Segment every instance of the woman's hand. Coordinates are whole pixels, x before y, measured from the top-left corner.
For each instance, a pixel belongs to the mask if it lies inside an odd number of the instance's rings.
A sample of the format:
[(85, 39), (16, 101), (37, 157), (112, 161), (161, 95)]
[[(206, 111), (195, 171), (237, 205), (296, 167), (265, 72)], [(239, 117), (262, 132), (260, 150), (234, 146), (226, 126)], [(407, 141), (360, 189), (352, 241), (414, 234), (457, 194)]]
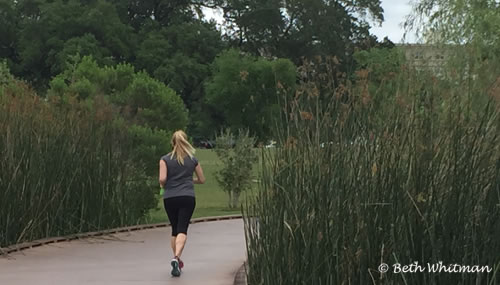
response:
[(196, 184), (204, 184), (205, 182), (205, 178), (203, 172), (203, 171), (200, 164), (198, 163), (199, 164), (195, 167), (195, 171), (197, 178), (193, 178), (193, 183)]

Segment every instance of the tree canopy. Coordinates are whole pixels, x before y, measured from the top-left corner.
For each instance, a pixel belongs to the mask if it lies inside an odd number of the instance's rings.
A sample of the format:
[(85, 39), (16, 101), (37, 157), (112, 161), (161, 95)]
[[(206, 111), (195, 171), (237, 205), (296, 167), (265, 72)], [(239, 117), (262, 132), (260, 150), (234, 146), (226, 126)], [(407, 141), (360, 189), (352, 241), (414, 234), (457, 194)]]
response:
[(71, 68), (55, 77), (50, 83), (49, 95), (76, 95), (80, 100), (91, 99), (96, 95), (106, 96), (110, 102), (120, 107), (124, 117), (129, 119), (136, 123), (155, 129), (172, 130), (185, 128), (187, 124), (187, 111), (182, 100), (173, 90), (157, 80), (153, 79), (145, 72), (135, 72), (134, 67), (128, 64), (119, 64), (113, 67), (101, 67), (90, 57), (86, 56), (80, 62), (76, 62)]
[[(334, 1), (316, 0), (286, 1), (272, 0), (268, 1), (228, 0), (222, 4), (229, 37), (236, 45), (255, 54), (289, 58), (298, 65), (303, 57), (310, 57), (320, 55), (336, 56), (340, 59), (348, 61), (355, 47), (374, 40), (369, 33), (369, 25), (365, 16), (370, 15), (372, 19), (379, 22), (383, 21), (383, 10), (379, 0), (353, 1)], [(354, 13), (360, 15), (355, 18)]]
[(277, 89), (286, 87), (293, 89), (296, 79), (296, 70), (292, 62), (286, 59), (280, 59), (271, 61), (243, 54), (236, 50), (232, 49), (220, 55), (213, 64), (213, 77), (207, 82), (207, 90), (206, 101), (222, 118), (222, 125), (234, 129), (249, 128), (253, 136), (257, 136), (260, 140), (268, 139), (272, 136), (271, 129), (276, 122), (272, 119), (279, 116)]
[[(226, 0), (125, 0), (20, 0), (16, 1), (0, 0), (0, 59), (5, 60), (13, 75), (31, 84), (41, 97), (60, 88), (77, 92), (81, 98), (100, 92), (115, 97), (124, 96), (121, 101), (131, 103), (129, 97), (141, 97), (140, 101), (149, 102), (148, 93), (131, 95), (131, 92), (143, 92), (142, 85), (152, 84), (150, 89), (161, 89), (158, 84), (163, 84), (179, 95), (188, 110), (187, 129), (200, 135), (211, 136), (223, 125), (253, 126), (252, 133), (265, 137), (267, 117), (256, 116), (252, 110), (266, 110), (274, 108), (273, 102), (268, 102), (276, 86), (263, 75), (276, 76), (272, 69), (281, 64), (287, 72), (293, 69), (290, 64), (300, 65), (303, 59), (318, 56), (336, 56), (344, 72), (354, 71), (352, 56), (357, 49), (367, 49), (378, 44), (376, 38), (369, 34), (369, 20), (383, 21), (383, 12), (379, 0), (343, 1), (309, 0), (298, 1)], [(126, 80), (134, 80), (130, 86), (137, 86), (132, 91), (115, 92), (92, 80), (90, 75), (72, 82), (63, 77), (75, 68), (73, 58), (91, 56), (95, 66), (115, 71)], [(248, 82), (227, 82), (240, 76), (223, 78), (221, 74), (229, 72), (226, 68), (219, 69), (212, 66), (234, 64), (249, 73)], [(225, 21), (222, 28), (204, 18), (203, 8), (213, 8), (221, 11)], [(155, 126), (160, 126), (161, 114), (145, 116), (142, 119)], [(230, 110), (222, 112), (216, 103), (219, 92), (225, 107), (231, 102)], [(260, 98), (267, 93), (265, 100), (247, 106), (248, 98)], [(227, 52), (228, 47), (244, 52), (245, 56), (231, 58), (237, 51)], [(243, 90), (228, 92), (225, 83)], [(269, 89), (262, 91), (262, 87), (250, 86), (263, 83)], [(91, 64), (83, 60), (80, 68)], [(246, 119), (236, 117), (247, 113)], [(151, 107), (155, 113), (161, 109)], [(239, 102), (244, 97), (247, 103)]]

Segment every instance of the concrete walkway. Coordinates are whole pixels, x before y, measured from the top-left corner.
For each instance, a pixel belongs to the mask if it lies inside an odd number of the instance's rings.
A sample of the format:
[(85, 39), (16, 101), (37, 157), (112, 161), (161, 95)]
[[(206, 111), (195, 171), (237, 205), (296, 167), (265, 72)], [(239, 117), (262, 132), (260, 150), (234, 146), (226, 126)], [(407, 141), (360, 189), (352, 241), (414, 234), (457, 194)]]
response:
[(190, 225), (187, 244), (182, 257), (185, 267), (180, 278), (170, 277), (170, 261), (173, 255), (170, 246), (170, 227), (115, 234), (108, 236), (51, 244), (10, 254), (8, 258), (0, 256), (0, 284), (11, 285), (26, 285), (30, 284), (43, 285), (75, 285), (79, 284), (106, 285), (186, 284), (223, 285), (233, 284), (235, 273), (245, 260), (245, 241), (242, 219), (199, 223)]

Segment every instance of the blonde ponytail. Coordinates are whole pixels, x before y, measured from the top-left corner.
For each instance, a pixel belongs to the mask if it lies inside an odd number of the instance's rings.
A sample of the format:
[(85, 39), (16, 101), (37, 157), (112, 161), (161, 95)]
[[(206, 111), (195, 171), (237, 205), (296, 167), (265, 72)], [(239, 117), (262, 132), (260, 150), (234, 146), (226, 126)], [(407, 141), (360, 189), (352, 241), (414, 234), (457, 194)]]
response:
[(184, 131), (180, 130), (178, 130), (173, 134), (171, 142), (173, 149), (171, 156), (172, 160), (175, 157), (178, 162), (182, 165), (184, 165), (184, 158), (189, 155), (189, 158), (192, 158), (194, 153), (195, 153), (195, 150), (192, 145), (188, 142), (187, 137), (187, 136)]

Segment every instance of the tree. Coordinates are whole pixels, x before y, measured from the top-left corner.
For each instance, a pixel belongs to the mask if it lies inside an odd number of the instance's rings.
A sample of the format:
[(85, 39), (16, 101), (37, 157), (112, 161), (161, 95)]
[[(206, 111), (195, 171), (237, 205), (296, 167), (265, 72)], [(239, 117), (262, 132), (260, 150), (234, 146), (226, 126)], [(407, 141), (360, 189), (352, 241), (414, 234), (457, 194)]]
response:
[(123, 22), (131, 25), (136, 31), (140, 30), (145, 26), (149, 24), (149, 21), (153, 20), (162, 27), (166, 27), (174, 24), (178, 24), (192, 21), (195, 17), (195, 11), (194, 11), (190, 0), (130, 0), (126, 1), (122, 0), (110, 0), (116, 7)]
[(160, 27), (158, 23), (152, 21), (142, 29), (140, 44), (136, 54), (135, 66), (148, 72), (151, 76), (167, 85), (179, 94), (189, 110), (190, 121), (189, 132), (195, 135), (212, 135), (214, 128), (204, 126), (198, 127), (195, 122), (199, 122), (201, 117), (206, 117), (206, 108), (203, 104), (205, 89), (204, 81), (211, 75), (210, 65), (218, 54), (222, 51), (225, 44), (222, 39), (214, 24), (207, 23), (197, 20), (183, 23), (173, 24), (167, 27)]
[(222, 167), (216, 172), (216, 179), (221, 187), (229, 196), (229, 208), (237, 208), (240, 194), (252, 188), (252, 170), (253, 166), (257, 161), (257, 156), (253, 149), (255, 138), (251, 137), (248, 131), (239, 130), (235, 137), (229, 128), (217, 135), (215, 152), (222, 163)]
[(495, 0), (461, 1), (462, 0), (423, 0), (418, 2), (414, 5), (412, 13), (408, 16), (404, 25), (407, 33), (414, 31), (421, 39), (429, 41), (461, 44), (470, 42), (474, 40), (482, 40), (491, 43), (499, 38), (484, 37), (487, 36), (499, 35), (500, 9), (500, 3)]
[(146, 70), (150, 75), (166, 84), (177, 92), (183, 99), (187, 107), (191, 109), (194, 103), (201, 99), (204, 92), (202, 83), (210, 74), (210, 70), (209, 66), (213, 61), (217, 54), (221, 52), (224, 46), (219, 31), (217, 31), (214, 25), (205, 23), (200, 21), (193, 21), (180, 24), (175, 24), (165, 28), (159, 28), (153, 22), (150, 27), (146, 28), (141, 32), (144, 36), (137, 52), (137, 57), (135, 64), (138, 68)]
[[(176, 1), (151, 0), (145, 1), (85, 0), (24, 0), (14, 1), (0, 0), (0, 57), (6, 59), (11, 71), (17, 76), (26, 80), (39, 91), (39, 95), (44, 96), (51, 79), (65, 71), (73, 56), (83, 56), (90, 55), (100, 66), (112, 66), (126, 62), (133, 64), (137, 70), (145, 71), (152, 77), (168, 86), (181, 96), (187, 108), (197, 111), (188, 114), (197, 118), (206, 117), (203, 103), (205, 80), (211, 73), (210, 65), (216, 57), (226, 46), (216, 25), (202, 20), (201, 11), (189, 1), (180, 0)], [(92, 86), (83, 81), (77, 83), (82, 92), (88, 87), (87, 91), (92, 92)], [(190, 128), (199, 132), (203, 131), (191, 124)]]
[(408, 17), (405, 23), (406, 33), (414, 31), (421, 40), (435, 44), (456, 45), (467, 45), (480, 60), (497, 57), (500, 53), (500, 2), (495, 0), (462, 1), (460, 0), (422, 0), (415, 4), (412, 12)]
[(22, 1), (17, 4), (22, 21), (19, 39), (20, 71), (23, 78), (28, 80), (40, 89), (45, 89), (50, 78), (62, 72), (65, 68), (66, 61), (69, 55), (74, 55), (77, 51), (81, 55), (92, 55), (101, 64), (110, 64), (129, 60), (133, 55), (134, 37), (131, 28), (121, 22), (113, 5), (103, 0), (93, 1), (83, 4), (79, 1), (73, 0), (66, 1), (58, 0), (56, 1)]
[(279, 112), (277, 88), (281, 87), (294, 88), (296, 77), (295, 67), (289, 60), (281, 59), (272, 61), (242, 54), (238, 50), (232, 49), (221, 54), (215, 61), (213, 65), (213, 75), (209, 80), (206, 87), (206, 102), (222, 118), (217, 127), (230, 127), (234, 129), (244, 128), (249, 130), (251, 135), (257, 137), (259, 141), (267, 140), (272, 136), (271, 131), (275, 119)]
[(234, 45), (258, 55), (282, 57), (291, 59), (295, 64), (300, 64), (302, 57), (310, 58), (319, 55), (336, 56), (347, 65), (356, 45), (360, 45), (367, 41), (373, 41), (373, 37), (369, 33), (369, 25), (365, 17), (368, 13), (375, 21), (383, 21), (383, 11), (379, 0), (349, 1), (301, 0), (287, 1), (273, 0), (269, 1), (255, 0), (229, 0), (225, 1), (215, 1), (214, 5), (220, 5), (223, 11), (229, 38)]
[(134, 67), (128, 64), (120, 64), (110, 67), (101, 67), (90, 57), (84, 57), (80, 61), (79, 57), (74, 57), (74, 62), (68, 70), (58, 75), (50, 82), (49, 97), (54, 96), (65, 98), (75, 97), (81, 101), (86, 101), (91, 105), (97, 96), (103, 96), (112, 104), (117, 107), (122, 119), (127, 122), (128, 130), (132, 138), (130, 142), (134, 151), (132, 155), (137, 161), (143, 163), (148, 175), (155, 175), (157, 168), (151, 162), (167, 152), (170, 145), (169, 141), (172, 131), (186, 128), (188, 121), (187, 111), (181, 98), (171, 89), (143, 72), (135, 72)]
[(169, 131), (186, 128), (187, 122), (187, 111), (181, 98), (171, 89), (143, 72), (136, 73), (132, 65), (126, 64), (121, 64), (111, 67), (99, 67), (96, 61), (86, 55), (81, 61), (77, 59), (72, 68), (57, 76), (50, 83), (49, 95), (75, 94), (81, 100), (89, 99), (98, 94), (107, 96), (112, 103), (120, 107), (124, 117), (136, 123), (155, 129), (161, 129)]
[(11, 66), (18, 60), (17, 48), (18, 40), (18, 36), (19, 22), (13, 1), (7, 0), (0, 0), (0, 27), (2, 27), (0, 30), (0, 58), (4, 58), (8, 60)]

